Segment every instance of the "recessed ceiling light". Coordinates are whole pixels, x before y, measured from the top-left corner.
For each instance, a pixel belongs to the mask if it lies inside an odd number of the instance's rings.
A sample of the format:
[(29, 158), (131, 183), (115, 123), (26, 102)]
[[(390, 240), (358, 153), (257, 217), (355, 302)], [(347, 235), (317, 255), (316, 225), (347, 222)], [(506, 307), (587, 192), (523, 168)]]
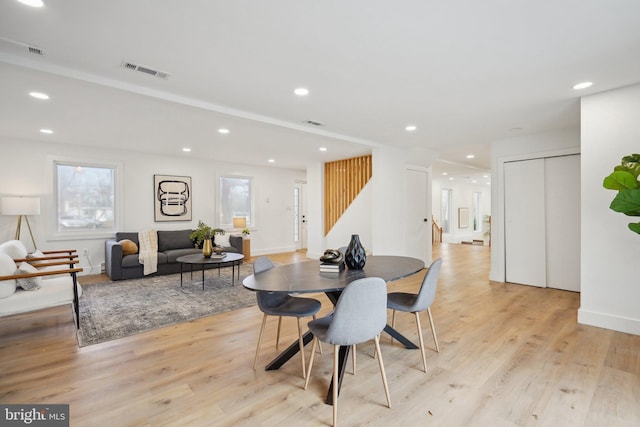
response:
[(488, 178), (489, 176), (490, 175), (485, 175), (487, 174), (483, 175), (483, 178)]
[(231, 132), (227, 129), (226, 128), (222, 128), (218, 129), (218, 131), (220, 134), (228, 134)]
[(472, 159), (475, 158), (475, 155), (471, 154), (470, 154), (466, 155), (467, 160), (468, 159)]
[(275, 159), (268, 159), (268, 162), (271, 163), (275, 163)]
[(33, 7), (42, 7), (44, 4), (42, 0), (19, 0), (17, 1), (28, 6)]
[(473, 183), (476, 183), (478, 181), (474, 179), (475, 180), (470, 181)]
[(587, 88), (593, 85), (593, 83), (588, 81), (586, 82), (579, 83), (573, 86), (573, 89), (578, 90)]
[(52, 134), (54, 133), (53, 130), (49, 129), (40, 129), (40, 132), (46, 134)]
[(414, 125), (409, 125), (405, 127), (405, 130), (408, 131), (414, 131), (418, 128)]
[(524, 129), (520, 127), (514, 127), (509, 129), (510, 132), (520, 132)]
[(49, 96), (47, 94), (39, 92), (30, 92), (29, 95), (34, 98), (42, 100), (48, 100), (49, 98)]
[(183, 150), (181, 151), (186, 152), (191, 152), (191, 148), (185, 147), (181, 149)]
[(295, 94), (299, 96), (305, 96), (309, 94), (309, 90), (306, 88), (302, 88), (296, 88), (294, 91)]
[(320, 146), (319, 151), (325, 152), (327, 151), (327, 147), (323, 147), (325, 146), (321, 147)]
[(444, 176), (447, 176), (448, 174), (448, 172), (442, 172), (443, 177)]

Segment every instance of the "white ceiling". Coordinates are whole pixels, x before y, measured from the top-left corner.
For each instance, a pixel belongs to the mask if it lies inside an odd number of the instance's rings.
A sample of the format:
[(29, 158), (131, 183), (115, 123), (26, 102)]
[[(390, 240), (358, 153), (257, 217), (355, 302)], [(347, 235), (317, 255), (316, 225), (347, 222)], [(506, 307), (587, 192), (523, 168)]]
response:
[[(0, 136), (110, 147), (265, 165), (268, 158), (276, 159), (274, 166), (300, 168), (313, 162), (361, 155), (380, 144), (437, 150), (445, 165), (472, 166), (472, 171), (489, 169), (489, 141), (522, 134), (579, 126), (579, 96), (635, 83), (640, 80), (640, 2), (636, 0), (559, 0), (555, 1), (491, 0), (320, 1), (298, 0), (249, 1), (161, 0), (45, 0), (45, 7), (36, 10), (12, 0), (4, 0), (0, 5)], [(167, 81), (122, 68), (124, 60), (171, 74)], [(26, 94), (34, 90), (49, 93), (50, 101), (35, 101)], [(571, 86), (586, 79), (595, 82), (591, 88), (578, 92)], [(297, 97), (292, 91), (301, 85), (311, 91), (306, 98)], [(44, 57), (28, 53), (27, 45), (43, 48)], [(302, 123), (307, 119), (327, 124), (319, 128)], [(40, 135), (39, 128), (53, 128), (54, 135)], [(403, 129), (410, 123), (418, 127), (412, 134)], [(227, 136), (217, 133), (219, 127), (231, 129)], [(471, 161), (463, 156), (472, 151), (477, 157)], [(192, 148), (191, 154), (182, 153), (183, 146)]]

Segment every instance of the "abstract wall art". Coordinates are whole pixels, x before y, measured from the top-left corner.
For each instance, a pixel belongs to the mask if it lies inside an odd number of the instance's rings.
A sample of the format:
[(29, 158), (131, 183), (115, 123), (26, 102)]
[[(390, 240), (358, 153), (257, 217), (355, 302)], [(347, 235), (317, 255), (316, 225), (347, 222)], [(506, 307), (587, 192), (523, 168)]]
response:
[(178, 221), (192, 221), (191, 181), (191, 177), (167, 175), (154, 175), (154, 216), (155, 222)]

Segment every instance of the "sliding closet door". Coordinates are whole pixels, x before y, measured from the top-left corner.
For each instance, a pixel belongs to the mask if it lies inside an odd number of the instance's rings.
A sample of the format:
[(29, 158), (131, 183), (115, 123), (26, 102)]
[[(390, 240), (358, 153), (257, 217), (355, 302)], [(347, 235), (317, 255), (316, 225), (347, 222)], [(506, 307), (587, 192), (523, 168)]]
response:
[(580, 221), (581, 216), (580, 207), (580, 155), (575, 155), (545, 158), (546, 200), (546, 252), (547, 286), (553, 288), (574, 291), (580, 291)]
[(507, 282), (543, 287), (546, 287), (545, 222), (545, 159), (534, 159), (522, 161), (504, 163), (505, 203), (505, 273)]

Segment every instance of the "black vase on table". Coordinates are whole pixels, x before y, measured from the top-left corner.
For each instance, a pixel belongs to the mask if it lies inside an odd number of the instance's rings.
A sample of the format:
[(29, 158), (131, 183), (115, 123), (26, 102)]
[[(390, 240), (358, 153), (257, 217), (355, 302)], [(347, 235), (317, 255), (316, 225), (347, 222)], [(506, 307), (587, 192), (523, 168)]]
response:
[(355, 234), (351, 236), (351, 240), (348, 246), (344, 255), (345, 265), (350, 269), (355, 270), (359, 270), (364, 268), (366, 261), (366, 253), (364, 248), (360, 242), (359, 235)]

